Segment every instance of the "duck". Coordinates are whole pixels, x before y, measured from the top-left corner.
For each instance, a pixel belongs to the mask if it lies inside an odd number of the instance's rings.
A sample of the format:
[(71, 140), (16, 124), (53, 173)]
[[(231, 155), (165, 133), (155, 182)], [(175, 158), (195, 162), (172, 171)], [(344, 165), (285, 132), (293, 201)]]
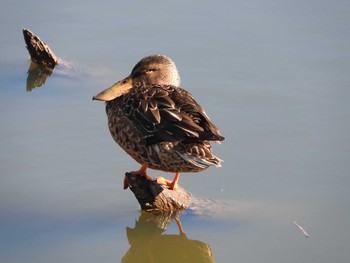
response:
[[(200, 172), (212, 166), (220, 168), (223, 161), (212, 153), (211, 142), (219, 143), (225, 139), (220, 133), (219, 129), (210, 119), (202, 107), (197, 103), (192, 94), (180, 87), (180, 75), (174, 62), (168, 57), (164, 55), (153, 55), (142, 58), (134, 67), (130, 75), (94, 96), (93, 100), (105, 101), (109, 130), (115, 142), (141, 166), (139, 170), (130, 172), (143, 176), (148, 180), (155, 181), (159, 184), (173, 190), (177, 189), (180, 173), (191, 173)], [(147, 168), (175, 173), (173, 180), (169, 180), (162, 177), (151, 178), (147, 172)], [(128, 185), (126, 178), (124, 178), (124, 189), (127, 189)]]

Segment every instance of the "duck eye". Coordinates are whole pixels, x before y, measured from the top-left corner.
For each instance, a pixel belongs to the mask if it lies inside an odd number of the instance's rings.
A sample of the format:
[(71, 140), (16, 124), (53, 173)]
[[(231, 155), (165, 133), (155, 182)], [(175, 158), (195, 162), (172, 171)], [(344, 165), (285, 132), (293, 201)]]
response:
[(144, 72), (147, 74), (149, 74), (157, 70), (153, 68), (149, 68), (151, 69), (148, 69)]

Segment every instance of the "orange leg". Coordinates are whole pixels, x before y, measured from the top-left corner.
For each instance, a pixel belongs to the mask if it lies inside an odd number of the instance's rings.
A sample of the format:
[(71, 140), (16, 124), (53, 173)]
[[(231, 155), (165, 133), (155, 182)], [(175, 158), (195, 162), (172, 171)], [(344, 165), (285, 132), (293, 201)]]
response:
[(144, 163), (138, 171), (133, 171), (129, 173), (136, 174), (146, 177), (145, 178), (148, 180), (153, 181), (156, 180), (152, 178), (147, 175), (147, 171), (146, 171), (148, 167), (148, 164), (146, 163)]
[(147, 173), (146, 172), (148, 165), (147, 163), (144, 163), (139, 170), (135, 171), (132, 171), (129, 173), (133, 174), (137, 174), (143, 176)]
[[(148, 164), (146, 163), (144, 163), (139, 170), (130, 172), (131, 174), (135, 174), (143, 176), (148, 180), (153, 181), (156, 180), (148, 176), (146, 171), (148, 166)], [(128, 188), (128, 183), (126, 177), (124, 177), (124, 190)]]
[[(174, 178), (173, 181), (168, 180), (163, 177), (159, 177), (154, 179), (148, 176), (146, 171), (148, 167), (148, 163), (144, 163), (139, 170), (130, 172), (130, 173), (135, 174), (137, 174), (143, 176), (148, 180), (152, 181), (156, 180), (158, 184), (167, 186), (168, 188), (173, 190), (177, 188), (178, 186), (178, 182), (180, 174), (179, 172), (176, 173)], [(124, 190), (128, 188), (128, 183), (126, 177), (124, 177)]]
[(178, 183), (177, 183), (179, 179), (180, 174), (181, 173), (177, 172), (174, 177), (173, 181), (168, 180), (162, 177), (160, 177), (156, 178), (158, 184), (167, 186), (169, 189), (173, 190), (177, 189), (178, 185)]

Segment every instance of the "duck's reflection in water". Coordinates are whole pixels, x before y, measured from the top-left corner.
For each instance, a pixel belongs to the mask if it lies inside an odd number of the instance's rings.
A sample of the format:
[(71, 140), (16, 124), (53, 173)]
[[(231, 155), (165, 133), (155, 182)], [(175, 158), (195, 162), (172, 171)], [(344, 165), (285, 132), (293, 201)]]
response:
[[(131, 228), (127, 227), (126, 232), (130, 248), (121, 260), (122, 263), (139, 262), (179, 262), (183, 263), (190, 262), (215, 262), (213, 256), (212, 251), (209, 245), (201, 241), (189, 239), (184, 232), (178, 214), (155, 215), (155, 214), (145, 212), (141, 212), (139, 219), (135, 223), (135, 227)], [(178, 226), (179, 234), (164, 234), (167, 228), (174, 219)]]

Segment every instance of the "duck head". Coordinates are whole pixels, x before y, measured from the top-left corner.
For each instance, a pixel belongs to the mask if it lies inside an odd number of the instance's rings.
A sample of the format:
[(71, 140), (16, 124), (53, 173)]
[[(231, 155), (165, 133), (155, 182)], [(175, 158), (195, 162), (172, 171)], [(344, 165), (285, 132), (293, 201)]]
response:
[(122, 80), (117, 82), (109, 88), (101, 92), (93, 97), (93, 100), (110, 101), (126, 93), (131, 89), (136, 86), (143, 85), (149, 85), (160, 84), (167, 85), (180, 86), (180, 77), (177, 69), (174, 62), (168, 57), (163, 55), (154, 55), (143, 58), (139, 61), (134, 67), (130, 75)]

